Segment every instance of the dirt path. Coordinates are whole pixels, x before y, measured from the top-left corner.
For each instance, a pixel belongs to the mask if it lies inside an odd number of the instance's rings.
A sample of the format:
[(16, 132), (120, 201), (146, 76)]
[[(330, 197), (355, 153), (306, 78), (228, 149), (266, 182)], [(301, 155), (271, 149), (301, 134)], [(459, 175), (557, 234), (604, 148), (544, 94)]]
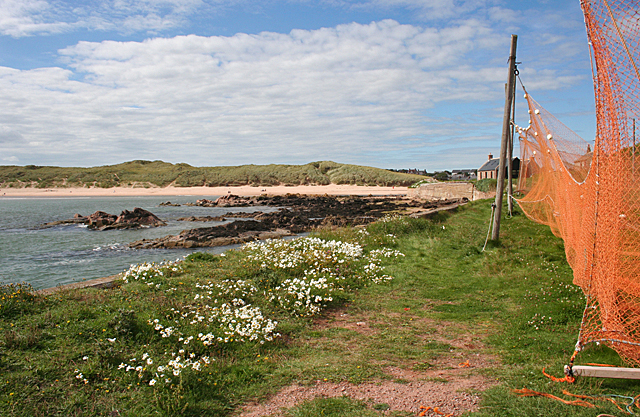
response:
[[(465, 412), (477, 410), (481, 392), (497, 383), (482, 374), (481, 370), (497, 366), (497, 358), (489, 354), (483, 343), (479, 340), (477, 330), (462, 329), (455, 323), (435, 323), (436, 332), (428, 335), (428, 340), (449, 344), (452, 348), (430, 361), (428, 369), (420, 370), (415, 363), (397, 363), (383, 367), (383, 371), (389, 378), (370, 381), (359, 384), (344, 382), (337, 383), (317, 380), (307, 385), (294, 384), (284, 388), (264, 402), (247, 404), (241, 411), (240, 417), (282, 416), (284, 410), (318, 397), (340, 397), (345, 396), (371, 404), (386, 405), (387, 410), (383, 414), (400, 411), (418, 414), (426, 407), (438, 407), (438, 411), (458, 417)], [(369, 321), (370, 317), (359, 317), (344, 313), (344, 310), (331, 312), (315, 321), (315, 329), (341, 328), (355, 331), (361, 334), (375, 337), (376, 330)], [(437, 415), (429, 412), (425, 415)]]

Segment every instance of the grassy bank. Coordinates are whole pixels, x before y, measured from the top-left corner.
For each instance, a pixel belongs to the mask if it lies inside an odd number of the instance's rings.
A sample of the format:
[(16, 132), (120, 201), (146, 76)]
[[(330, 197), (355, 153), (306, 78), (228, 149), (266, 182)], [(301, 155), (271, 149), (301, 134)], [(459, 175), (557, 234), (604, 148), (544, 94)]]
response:
[(194, 167), (187, 164), (173, 164), (160, 161), (143, 161), (137, 160), (116, 165), (87, 168), (41, 166), (0, 166), (0, 186), (5, 187), (18, 187), (31, 186), (42, 188), (73, 186), (77, 187), (94, 186), (106, 188), (118, 186), (158, 186), (162, 187), (172, 184), (179, 187), (206, 186), (237, 186), (250, 185), (254, 186), (299, 185), (315, 184), (319, 185), (340, 184), (393, 186), (408, 186), (426, 177), (393, 172), (378, 168), (336, 163), (328, 161), (316, 162), (303, 165), (249, 165), (226, 167)]
[[(226, 256), (196, 255), (181, 263), (132, 268), (122, 285), (112, 290), (85, 289), (62, 292), (43, 298), (17, 287), (5, 287), (0, 312), (0, 416), (66, 415), (107, 416), (183, 415), (190, 416), (234, 416), (250, 400), (263, 401), (283, 388), (295, 384), (305, 389), (339, 386), (349, 389), (373, 382), (375, 386), (412, 387), (428, 383), (441, 392), (457, 382), (476, 379), (491, 387), (483, 393), (464, 387), (466, 394), (482, 396), (477, 416), (593, 416), (597, 413), (622, 414), (612, 403), (597, 400), (597, 410), (563, 404), (546, 398), (520, 398), (510, 390), (525, 387), (570, 399), (561, 390), (592, 396), (611, 394), (634, 396), (638, 382), (582, 379), (571, 385), (552, 382), (541, 374), (542, 366), (558, 377), (571, 354), (578, 332), (583, 305), (582, 293), (571, 284), (571, 271), (565, 261), (562, 243), (546, 229), (518, 215), (503, 222), (500, 245), (481, 251), (488, 225), (490, 202), (482, 201), (463, 206), (458, 213), (433, 219), (387, 219), (364, 228), (317, 232), (314, 238), (292, 243), (278, 242), (227, 252)], [(421, 412), (417, 405), (401, 411), (390, 399), (355, 400), (340, 396), (306, 401), (281, 412), (288, 416), (411, 416)], [(578, 362), (621, 363), (612, 351), (601, 347), (588, 349), (578, 357)], [(437, 404), (443, 412), (457, 412), (452, 399), (443, 399)]]

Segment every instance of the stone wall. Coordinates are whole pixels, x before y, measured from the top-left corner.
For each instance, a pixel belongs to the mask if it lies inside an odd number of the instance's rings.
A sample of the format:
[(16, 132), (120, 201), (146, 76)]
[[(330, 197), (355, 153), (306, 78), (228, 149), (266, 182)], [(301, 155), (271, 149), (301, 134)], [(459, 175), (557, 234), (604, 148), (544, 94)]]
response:
[(435, 183), (423, 184), (414, 189), (409, 189), (408, 195), (413, 198), (427, 200), (434, 200), (455, 199), (466, 198), (471, 201), (474, 200), (494, 197), (496, 192), (488, 193), (476, 191), (473, 183), (463, 182), (441, 182), (439, 183)]

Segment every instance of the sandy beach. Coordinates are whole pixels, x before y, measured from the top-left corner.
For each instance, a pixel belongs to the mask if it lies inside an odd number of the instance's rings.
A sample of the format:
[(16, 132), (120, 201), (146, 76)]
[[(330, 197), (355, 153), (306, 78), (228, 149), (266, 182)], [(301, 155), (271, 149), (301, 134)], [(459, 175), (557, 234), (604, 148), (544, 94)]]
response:
[(279, 195), (290, 193), (295, 193), (311, 195), (372, 195), (376, 196), (387, 195), (407, 195), (409, 188), (404, 187), (359, 186), (353, 185), (334, 185), (300, 186), (283, 186), (261, 187), (244, 186), (236, 187), (161, 187), (139, 188), (124, 187), (104, 188), (50, 188), (46, 189), (30, 188), (0, 188), (0, 197), (73, 197), (96, 196), (195, 196), (211, 196), (233, 194), (241, 196), (257, 196), (262, 194)]

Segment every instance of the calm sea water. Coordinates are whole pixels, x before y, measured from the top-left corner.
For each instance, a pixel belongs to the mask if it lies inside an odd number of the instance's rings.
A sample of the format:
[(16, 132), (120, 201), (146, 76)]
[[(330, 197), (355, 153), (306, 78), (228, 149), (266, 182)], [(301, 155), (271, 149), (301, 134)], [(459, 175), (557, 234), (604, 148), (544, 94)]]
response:
[[(232, 211), (272, 211), (277, 209), (266, 207), (221, 208), (191, 207), (187, 206), (173, 207), (158, 206), (162, 202), (169, 200), (174, 203), (182, 204), (203, 198), (214, 199), (218, 196), (201, 197), (189, 196), (168, 197), (152, 197), (5, 198), (0, 196), (0, 282), (9, 283), (27, 282), (37, 289), (53, 287), (64, 284), (113, 275), (123, 271), (133, 264), (149, 261), (175, 260), (196, 251), (195, 249), (157, 249), (143, 250), (126, 248), (126, 244), (143, 238), (150, 239), (177, 234), (183, 230), (217, 225), (223, 222), (177, 222), (178, 218), (186, 216), (217, 216)], [(38, 227), (45, 223), (72, 218), (75, 213), (89, 215), (99, 210), (118, 215), (124, 209), (132, 210), (139, 207), (150, 211), (169, 224), (163, 227), (128, 230), (92, 231), (81, 225), (64, 225), (45, 229)], [(196, 249), (213, 253), (221, 253), (230, 247)]]

